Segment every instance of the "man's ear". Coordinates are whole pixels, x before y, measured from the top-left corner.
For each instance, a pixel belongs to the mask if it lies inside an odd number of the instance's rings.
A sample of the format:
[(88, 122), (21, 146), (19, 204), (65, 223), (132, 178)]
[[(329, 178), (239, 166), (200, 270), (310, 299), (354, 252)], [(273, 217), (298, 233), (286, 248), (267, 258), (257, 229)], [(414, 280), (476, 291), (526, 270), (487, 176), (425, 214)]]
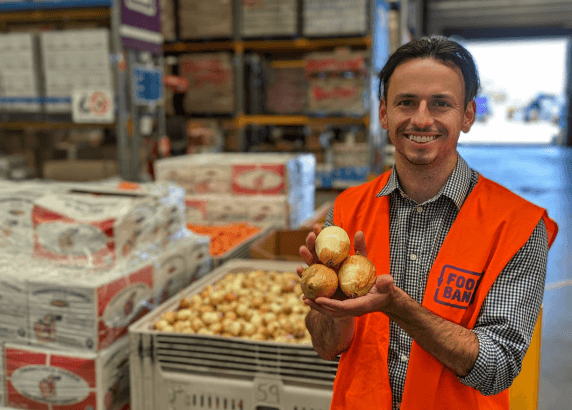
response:
[(475, 121), (476, 115), (476, 102), (473, 100), (468, 103), (466, 110), (465, 108), (465, 111), (463, 117), (462, 131), (465, 133), (469, 132), (470, 128), (471, 128)]
[(381, 98), (383, 99), (380, 99), (379, 114), (380, 125), (381, 125), (383, 129), (387, 130), (388, 128), (387, 112), (387, 108), (385, 99)]

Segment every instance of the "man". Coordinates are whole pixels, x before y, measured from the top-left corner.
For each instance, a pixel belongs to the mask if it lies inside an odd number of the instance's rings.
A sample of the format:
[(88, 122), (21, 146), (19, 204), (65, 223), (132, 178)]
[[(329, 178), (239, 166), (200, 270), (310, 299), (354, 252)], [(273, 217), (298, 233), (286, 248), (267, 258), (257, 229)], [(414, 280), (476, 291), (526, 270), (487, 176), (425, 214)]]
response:
[[(353, 240), (352, 248), (374, 262), (378, 275), (370, 292), (361, 298), (347, 299), (339, 296), (305, 301), (312, 309), (305, 320), (315, 349), (324, 359), (332, 360), (341, 355), (333, 392), (332, 409), (505, 409), (509, 409), (507, 389), (520, 370), (522, 361), (531, 339), (543, 296), (547, 253), (557, 231), (556, 225), (543, 210), (471, 170), (456, 150), (460, 131), (468, 133), (475, 119), (475, 99), (479, 86), (477, 69), (469, 52), (460, 45), (443, 37), (431, 37), (405, 44), (393, 54), (380, 74), (380, 122), (396, 149), (395, 167), (370, 183), (348, 189), (339, 195), (325, 223), (343, 227)], [(299, 252), (308, 265), (318, 262), (314, 249), (315, 239), (321, 228), (316, 225)]]

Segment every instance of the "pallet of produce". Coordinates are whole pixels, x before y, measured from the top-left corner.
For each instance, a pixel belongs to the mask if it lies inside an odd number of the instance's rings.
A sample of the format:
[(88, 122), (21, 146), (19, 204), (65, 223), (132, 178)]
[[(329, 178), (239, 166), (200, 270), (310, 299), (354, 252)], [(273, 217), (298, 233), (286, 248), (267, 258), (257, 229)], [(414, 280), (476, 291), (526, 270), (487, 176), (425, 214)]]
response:
[(313, 349), (303, 320), (308, 310), (301, 300), (301, 287), (296, 272), (297, 262), (234, 260), (221, 266), (132, 325), (129, 330), (130, 338), (131, 409), (142, 410), (145, 403), (153, 403), (159, 408), (170, 406), (181, 409), (187, 403), (211, 402), (229, 408), (309, 408), (325, 410), (330, 407), (332, 386), (337, 369), (337, 362), (322, 360)]

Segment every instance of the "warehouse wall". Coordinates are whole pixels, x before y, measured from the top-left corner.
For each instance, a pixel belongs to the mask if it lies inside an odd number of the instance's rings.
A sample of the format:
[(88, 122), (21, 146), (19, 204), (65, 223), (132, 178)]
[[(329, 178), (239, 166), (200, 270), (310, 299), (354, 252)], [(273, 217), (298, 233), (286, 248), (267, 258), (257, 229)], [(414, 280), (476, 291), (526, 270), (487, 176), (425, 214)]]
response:
[(568, 0), (427, 0), (426, 8), (427, 12), (427, 34), (442, 34), (445, 29), (465, 29), (501, 27), (506, 28), (555, 27), (572, 30), (572, 1)]

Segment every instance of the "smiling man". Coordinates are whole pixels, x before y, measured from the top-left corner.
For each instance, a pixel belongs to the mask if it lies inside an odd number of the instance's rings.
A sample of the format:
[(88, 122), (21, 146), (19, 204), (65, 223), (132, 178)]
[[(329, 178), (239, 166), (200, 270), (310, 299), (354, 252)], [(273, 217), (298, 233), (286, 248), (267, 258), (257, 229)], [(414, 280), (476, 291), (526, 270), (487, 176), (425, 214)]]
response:
[[(315, 349), (325, 359), (332, 360), (341, 354), (333, 391), (332, 409), (412, 409), (509, 409), (508, 389), (520, 370), (542, 302), (548, 250), (557, 233), (557, 227), (545, 211), (472, 170), (456, 151), (460, 132), (469, 132), (475, 118), (476, 105), (474, 100), (479, 87), (478, 73), (471, 55), (459, 44), (443, 37), (431, 37), (405, 44), (393, 54), (380, 74), (380, 121), (397, 151), (394, 168), (371, 182), (348, 189), (338, 196), (325, 224), (343, 227), (353, 239), (352, 250), (367, 256), (376, 266), (378, 276), (368, 295), (348, 300), (338, 293), (332, 298), (304, 299), (312, 309), (305, 320)], [(317, 224), (299, 251), (307, 264), (319, 263), (314, 250), (316, 236), (322, 228)]]

